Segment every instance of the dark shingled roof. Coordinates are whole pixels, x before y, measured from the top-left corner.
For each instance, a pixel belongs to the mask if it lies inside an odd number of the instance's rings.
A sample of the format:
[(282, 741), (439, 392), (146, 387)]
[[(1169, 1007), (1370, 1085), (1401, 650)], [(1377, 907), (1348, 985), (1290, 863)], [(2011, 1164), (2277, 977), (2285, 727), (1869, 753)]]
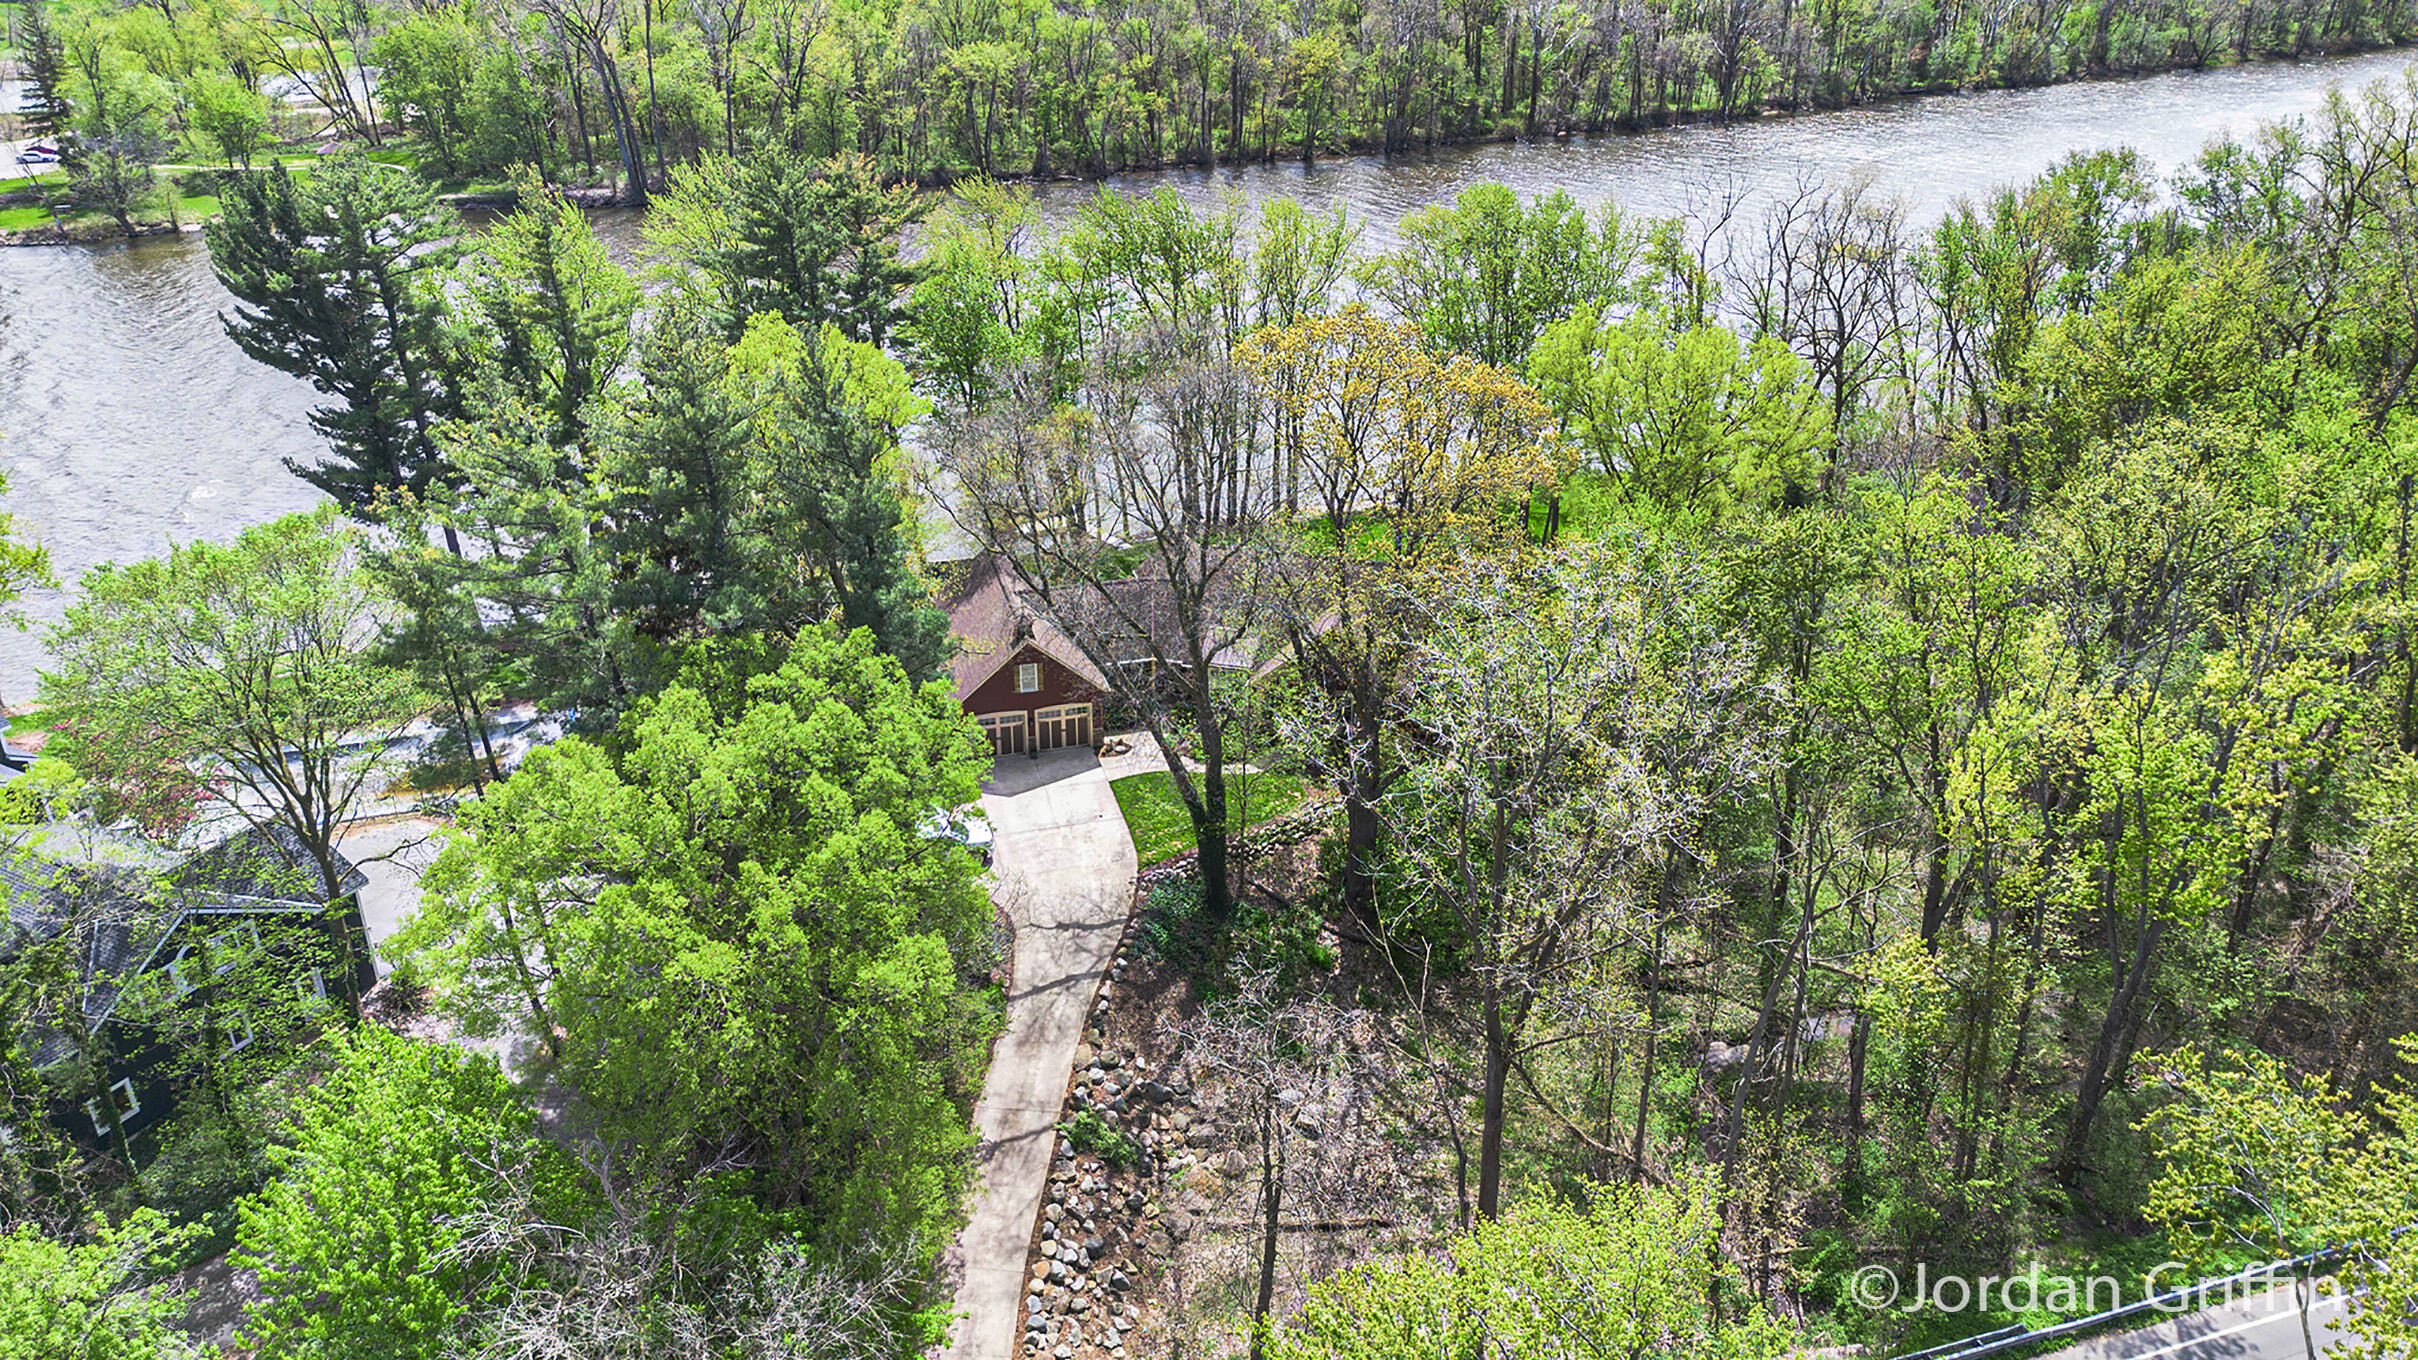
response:
[[(1159, 657), (1181, 658), (1187, 650), (1174, 584), (1164, 577), (1144, 575), (1105, 584), (1107, 601), (1094, 605), (1101, 635), (1126, 634), (1119, 659), (1120, 663)], [(1210, 617), (1204, 631), (1223, 645), (1209, 660), (1211, 669), (1252, 670), (1259, 645), (1249, 626), (1257, 602), (1237, 590), (1213, 591), (1206, 610)], [(1148, 631), (1146, 639), (1135, 630), (1136, 623)]]
[[(0, 935), (0, 958), (30, 943), (53, 940), (76, 928), (75, 961), (84, 979), (82, 1010), (86, 1030), (94, 1030), (107, 1020), (127, 980), (141, 972), (161, 943), (193, 912), (237, 909), (318, 908), (326, 901), (316, 890), (319, 872), (290, 829), (247, 829), (160, 875), (108, 862), (73, 864), (43, 854), (41, 844), (0, 852), (0, 894), (6, 897), (9, 930)], [(28, 1021), (34, 1065), (40, 1068), (69, 1055), (73, 1047), (56, 1022)], [(346, 896), (368, 881), (350, 862), (338, 856)]]
[[(251, 828), (196, 855), (174, 870), (171, 877), (187, 886), (217, 891), (232, 896), (319, 903), (323, 898), (320, 867), (298, 835), (281, 822)], [(368, 879), (339, 853), (334, 864), (340, 878), (336, 899), (358, 892)]]
[(1041, 612), (1026, 605), (1014, 567), (992, 553), (971, 560), (964, 580), (941, 600), (959, 649), (950, 662), (955, 697), (961, 702), (976, 692), (1026, 641), (1098, 690), (1106, 691), (1108, 681), (1066, 634)]

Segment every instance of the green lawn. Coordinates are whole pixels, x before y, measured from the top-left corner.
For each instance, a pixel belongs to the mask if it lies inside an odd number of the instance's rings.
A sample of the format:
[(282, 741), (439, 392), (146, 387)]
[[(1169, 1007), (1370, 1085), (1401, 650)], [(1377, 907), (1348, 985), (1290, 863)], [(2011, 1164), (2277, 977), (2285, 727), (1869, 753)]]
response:
[[(1113, 781), (1112, 787), (1136, 850), (1138, 864), (1145, 866), (1159, 863), (1195, 848), (1191, 822), (1166, 771), (1131, 776)], [(1229, 772), (1229, 798), (1247, 788), (1248, 823), (1254, 826), (1290, 811), (1301, 804), (1306, 793), (1300, 778), (1278, 774)]]
[[(47, 206), (31, 205), (0, 209), (0, 230), (17, 231), (63, 225), (69, 228), (96, 226), (110, 222), (106, 214), (78, 209), (62, 208), (56, 217)], [(177, 220), (188, 227), (219, 215), (220, 201), (216, 195), (179, 195), (177, 201)], [(148, 226), (164, 225), (167, 220), (156, 198), (141, 206), (134, 215), (138, 223)]]

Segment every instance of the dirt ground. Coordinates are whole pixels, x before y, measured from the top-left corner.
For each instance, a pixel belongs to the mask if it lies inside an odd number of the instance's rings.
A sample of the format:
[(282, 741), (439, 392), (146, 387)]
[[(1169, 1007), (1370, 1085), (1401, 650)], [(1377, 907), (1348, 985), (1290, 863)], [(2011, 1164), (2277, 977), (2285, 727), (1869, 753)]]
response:
[[(1266, 1233), (1266, 1194), (1273, 1182), (1280, 1205), (1271, 1315), (1281, 1318), (1300, 1306), (1311, 1284), (1360, 1260), (1431, 1246), (1451, 1230), (1458, 1214), (1450, 1131), (1436, 1126), (1437, 1087), (1392, 1013), (1362, 1003), (1383, 983), (1382, 966), (1330, 927), (1317, 941), (1324, 962), (1286, 979), (1283, 995), (1305, 997), (1327, 1043), (1243, 1075), (1205, 1019), (1201, 989), (1182, 967), (1154, 955), (1145, 930), (1129, 927), (1076, 1063), (1061, 1115), (1062, 1131), (1088, 1113), (1130, 1142), (1135, 1159), (1118, 1166), (1093, 1136), (1082, 1150), (1062, 1133), (1046, 1203), (1032, 1239), (1020, 1348), (1025, 1356), (1167, 1358), (1244, 1355)], [(1316, 875), (1317, 845), (1311, 842), (1274, 853), (1248, 867), (1246, 888), (1262, 903), (1305, 901)]]

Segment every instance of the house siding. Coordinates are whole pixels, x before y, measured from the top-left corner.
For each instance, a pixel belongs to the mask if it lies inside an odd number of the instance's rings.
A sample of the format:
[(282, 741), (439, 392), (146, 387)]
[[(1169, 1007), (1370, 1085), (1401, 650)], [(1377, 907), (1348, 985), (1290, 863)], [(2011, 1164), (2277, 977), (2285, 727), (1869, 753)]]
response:
[[(965, 711), (976, 716), (1016, 713), (1024, 714), (1029, 738), (1036, 712), (1076, 704), (1093, 704), (1093, 731), (1096, 740), (1101, 716), (1097, 706), (1103, 693), (1034, 645), (1021, 646), (1013, 656), (962, 701)], [(1023, 664), (1040, 665), (1040, 687), (1036, 692), (1020, 693), (1016, 690), (1016, 669)]]
[[(375, 986), (376, 974), (357, 894), (349, 894), (323, 913), (212, 911), (185, 915), (154, 949), (140, 975), (161, 975), (160, 987), (173, 989), (164, 974), (182, 947), (205, 944), (217, 932), (248, 922), (259, 928), (262, 951), (280, 973), (322, 966), (330, 1005), (342, 1008), (348, 984), (356, 998)], [(101, 1045), (102, 1091), (120, 1079), (129, 1080), (139, 1109), (121, 1122), (129, 1142), (145, 1137), (177, 1111), (189, 1073), (176, 1064), (182, 1052), (153, 1026), (114, 1019), (94, 1041)], [(95, 1091), (82, 1088), (50, 1103), (51, 1123), (74, 1142), (93, 1150), (106, 1150), (110, 1137), (95, 1127), (84, 1105)], [(262, 1033), (259, 1040), (290, 1048), (303, 1035)], [(219, 984), (206, 981), (194, 995), (207, 998)]]

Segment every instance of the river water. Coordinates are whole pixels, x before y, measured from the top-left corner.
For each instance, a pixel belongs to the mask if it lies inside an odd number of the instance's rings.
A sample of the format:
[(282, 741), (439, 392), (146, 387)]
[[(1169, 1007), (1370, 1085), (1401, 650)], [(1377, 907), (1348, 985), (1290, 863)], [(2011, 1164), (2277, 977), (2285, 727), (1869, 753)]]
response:
[[(49, 545), (58, 577), (69, 584), (96, 563), (155, 555), (173, 541), (229, 538), (243, 528), (313, 504), (317, 495), (285, 470), (284, 459), (315, 460), (322, 446), (304, 420), (316, 397), (304, 384), (249, 361), (222, 333), (217, 315), (226, 304), (198, 238), (189, 236), (102, 247), (0, 249), (0, 459), (18, 532)], [(1730, 199), (1750, 222), (1762, 197), (1805, 181), (1833, 185), (1863, 175), (1927, 223), (1957, 199), (2029, 178), (2066, 153), (2128, 144), (2170, 170), (2214, 138), (2314, 110), (2328, 88), (2399, 77), (2412, 61), (2406, 52), (1899, 102), (1874, 108), (1584, 140), (1476, 146), (1422, 156), (1364, 157), (1115, 178), (1113, 187), (1142, 191), (1165, 181), (1202, 207), (1290, 195), (1317, 209), (1341, 206), (1363, 227), (1363, 246), (1386, 245), (1403, 214), (1492, 178), (1526, 195), (1561, 188), (1586, 205), (1612, 201), (1633, 212), (1678, 215)], [(0, 703), (31, 699), (43, 625), (61, 616), (67, 592), (41, 591), (20, 603), (31, 630), (0, 629)], [(1062, 222), (1093, 190), (1053, 184), (1037, 194), (1045, 222)], [(632, 214), (604, 213), (599, 228), (624, 256), (635, 254), (638, 232)]]

